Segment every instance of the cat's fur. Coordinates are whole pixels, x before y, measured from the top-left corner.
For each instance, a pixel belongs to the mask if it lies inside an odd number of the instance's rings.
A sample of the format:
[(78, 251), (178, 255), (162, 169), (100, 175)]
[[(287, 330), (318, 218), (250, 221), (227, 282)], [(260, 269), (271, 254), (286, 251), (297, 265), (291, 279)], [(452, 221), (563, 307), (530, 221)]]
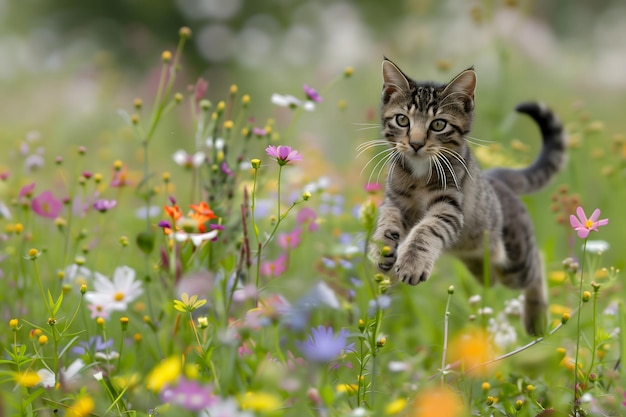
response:
[(500, 168), (482, 171), (471, 152), (465, 137), (469, 134), (473, 120), (476, 77), (473, 67), (464, 71), (447, 84), (417, 82), (409, 78), (392, 62), (386, 59), (383, 63), (383, 86), (381, 110), (382, 132), (392, 148), (389, 155), (390, 167), (385, 190), (385, 199), (380, 208), (370, 250), (379, 270), (413, 286), (428, 279), (436, 261), (444, 251), (455, 254), (479, 281), (483, 281), (484, 272), (485, 238), (488, 242), (490, 277), (511, 288), (525, 289), (524, 325), (530, 335), (540, 335), (545, 331), (547, 300), (542, 263), (536, 246), (532, 223), (525, 207), (517, 195), (536, 191), (547, 183), (564, 164), (565, 138), (562, 125), (554, 114), (540, 103), (525, 103), (518, 106), (517, 111), (531, 116), (540, 127), (544, 146), (534, 163), (523, 169)]

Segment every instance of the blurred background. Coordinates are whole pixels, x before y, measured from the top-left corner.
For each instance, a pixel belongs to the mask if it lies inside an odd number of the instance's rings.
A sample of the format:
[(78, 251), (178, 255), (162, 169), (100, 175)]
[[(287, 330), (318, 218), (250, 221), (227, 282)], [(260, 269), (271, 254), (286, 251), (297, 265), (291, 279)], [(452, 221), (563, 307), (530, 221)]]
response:
[[(359, 189), (369, 173), (358, 174), (367, 158), (355, 159), (355, 145), (378, 136), (377, 129), (361, 129), (362, 124), (376, 123), (381, 81), (380, 66), (383, 55), (389, 57), (415, 79), (445, 81), (473, 64), (478, 74), (477, 113), (473, 136), (502, 146), (500, 150), (515, 164), (533, 159), (540, 142), (536, 127), (511, 112), (517, 102), (532, 99), (542, 100), (554, 108), (566, 123), (575, 143), (593, 141), (594, 153), (572, 152), (567, 178), (554, 183), (555, 188), (565, 181), (590, 209), (607, 206), (606, 215), (621, 205), (625, 153), (623, 142), (626, 81), (626, 3), (620, 0), (470, 0), (400, 0), (384, 2), (376, 0), (160, 0), (109, 0), (105, 2), (77, 0), (0, 0), (0, 150), (10, 157), (19, 143), (29, 142), (30, 152), (40, 152), (43, 164), (52, 164), (55, 157), (85, 144), (95, 156), (94, 167), (109, 167), (113, 160), (135, 158), (138, 149), (117, 111), (120, 107), (132, 112), (132, 100), (137, 96), (148, 102), (154, 95), (161, 64), (160, 51), (175, 49), (180, 26), (191, 27), (193, 35), (183, 59), (182, 93), (201, 76), (209, 81), (208, 97), (215, 101), (227, 96), (231, 83), (252, 96), (251, 115), (261, 122), (274, 117), (279, 127), (290, 122), (290, 113), (269, 103), (272, 93), (302, 95), (302, 83), (321, 90), (324, 100), (315, 112), (301, 116), (295, 134), (282, 142), (318, 151), (321, 159), (348, 184)], [(176, 170), (170, 154), (181, 147), (193, 151), (193, 130), (188, 116), (182, 109), (159, 135), (157, 165), (164, 170)], [(550, 206), (550, 191), (528, 201), (532, 208)], [(544, 230), (538, 214), (539, 234), (549, 240), (550, 228)], [(481, 160), (486, 166), (502, 160), (488, 155)], [(341, 78), (347, 66), (354, 67), (354, 75), (348, 79)], [(545, 224), (553, 224), (554, 218), (543, 208), (546, 217)]]

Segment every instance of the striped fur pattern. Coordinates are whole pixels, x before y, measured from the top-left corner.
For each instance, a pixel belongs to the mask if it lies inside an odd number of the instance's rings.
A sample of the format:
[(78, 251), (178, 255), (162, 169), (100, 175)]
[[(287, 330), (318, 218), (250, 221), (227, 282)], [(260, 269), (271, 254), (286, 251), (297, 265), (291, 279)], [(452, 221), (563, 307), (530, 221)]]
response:
[(527, 168), (519, 170), (500, 168), (483, 172), (473, 156), (466, 139), (472, 125), (476, 76), (472, 68), (465, 70), (447, 84), (417, 82), (409, 78), (392, 62), (386, 59), (383, 63), (383, 85), (381, 112), (382, 132), (386, 140), (375, 143), (386, 146), (386, 161), (389, 165), (384, 201), (380, 208), (370, 252), (379, 270), (408, 284), (416, 285), (428, 279), (436, 261), (443, 252), (454, 253), (479, 281), (483, 282), (485, 234), (488, 238), (490, 276), (507, 286), (525, 290), (525, 328), (529, 334), (540, 335), (545, 331), (547, 302), (543, 270), (529, 216), (517, 194), (533, 192), (546, 185), (564, 163), (565, 139), (561, 123), (549, 109), (538, 103), (522, 103), (516, 110), (531, 116), (540, 127), (543, 139), (543, 147), (536, 161)]

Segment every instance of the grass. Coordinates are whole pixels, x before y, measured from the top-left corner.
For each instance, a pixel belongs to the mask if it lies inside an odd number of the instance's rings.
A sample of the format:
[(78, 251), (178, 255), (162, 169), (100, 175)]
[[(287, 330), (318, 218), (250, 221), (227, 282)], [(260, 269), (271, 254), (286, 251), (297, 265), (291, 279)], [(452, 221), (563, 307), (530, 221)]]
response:
[[(161, 76), (148, 99), (124, 101), (121, 122), (99, 121), (96, 126), (119, 123), (117, 130), (85, 130), (87, 140), (62, 146), (46, 142), (60, 133), (48, 128), (42, 140), (32, 134), (8, 150), (3, 170), (2, 300), (5, 331), (0, 338), (4, 353), (0, 368), (4, 412), (16, 415), (49, 415), (57, 411), (70, 415), (351, 416), (457, 416), (618, 415), (622, 408), (626, 376), (618, 364), (625, 345), (622, 337), (624, 286), (619, 280), (621, 227), (619, 214), (625, 138), (609, 131), (616, 124), (596, 120), (585, 106), (556, 102), (570, 134), (569, 165), (546, 191), (524, 198), (533, 218), (548, 277), (550, 304), (549, 335), (535, 340), (525, 335), (520, 324), (518, 293), (499, 286), (484, 289), (452, 257), (441, 257), (432, 278), (415, 289), (395, 283), (378, 274), (364, 255), (364, 246), (371, 233), (382, 191), (366, 192), (360, 170), (367, 158), (354, 159), (356, 144), (378, 137), (375, 117), (368, 119), (352, 68), (331, 80), (314, 112), (274, 107), (232, 85), (221, 98), (210, 98), (199, 83), (184, 96), (180, 72), (185, 41), (189, 35), (183, 30), (177, 50), (162, 55)], [(474, 136), (494, 141), (474, 150), (484, 166), (532, 161), (539, 144), (534, 126), (488, 100), (494, 91), (481, 92)], [(590, 236), (612, 243), (607, 253), (592, 253), (569, 226), (568, 217), (579, 204), (589, 212), (598, 206), (611, 223)], [(268, 145), (290, 146), (302, 154), (302, 161), (277, 161), (264, 151)], [(178, 148), (204, 153), (198, 164), (176, 165), (170, 157)], [(114, 200), (117, 205), (101, 213), (93, 208), (94, 199)], [(39, 145), (45, 148), (45, 166), (34, 169)], [(330, 136), (331, 152), (317, 144), (322, 137)], [(53, 193), (41, 206), (33, 205), (46, 190)], [(363, 130), (351, 125), (355, 119), (370, 124)], [(334, 136), (350, 125), (348, 138)], [(31, 183), (35, 189), (19, 195)], [(311, 332), (323, 325), (323, 335)], [(508, 77), (524, 77), (512, 70)]]

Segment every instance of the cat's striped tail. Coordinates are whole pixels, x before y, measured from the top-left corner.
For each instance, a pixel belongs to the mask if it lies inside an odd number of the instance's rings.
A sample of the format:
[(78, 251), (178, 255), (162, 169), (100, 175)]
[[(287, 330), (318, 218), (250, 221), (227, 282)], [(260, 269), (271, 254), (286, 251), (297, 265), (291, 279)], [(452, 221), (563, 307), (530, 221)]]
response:
[(518, 112), (526, 114), (533, 118), (540, 128), (543, 140), (542, 150), (536, 159), (528, 168), (519, 169), (497, 168), (487, 171), (487, 175), (504, 182), (517, 194), (525, 194), (533, 192), (545, 186), (565, 163), (565, 150), (566, 140), (562, 123), (554, 113), (542, 103), (527, 102), (519, 104), (516, 108)]

